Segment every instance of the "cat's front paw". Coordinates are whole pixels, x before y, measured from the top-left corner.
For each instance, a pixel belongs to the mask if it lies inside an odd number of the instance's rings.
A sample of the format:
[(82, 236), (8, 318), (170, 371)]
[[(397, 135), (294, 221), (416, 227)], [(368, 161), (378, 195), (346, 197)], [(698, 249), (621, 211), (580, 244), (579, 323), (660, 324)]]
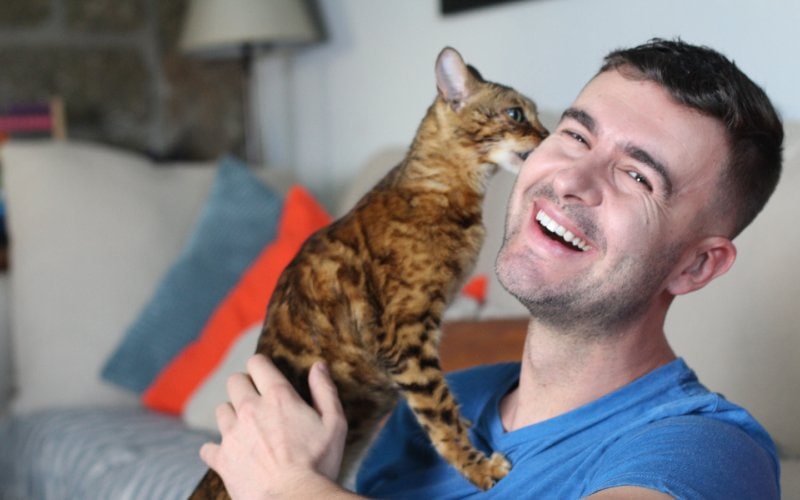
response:
[(494, 480), (492, 486), (498, 481), (506, 476), (511, 471), (511, 464), (503, 455), (498, 452), (494, 452), (489, 458), (488, 461), (491, 473), (491, 476)]
[(511, 469), (511, 463), (501, 454), (495, 451), (491, 456), (480, 461), (470, 475), (470, 480), (477, 486), (485, 491), (491, 488), (500, 480), (506, 476)]

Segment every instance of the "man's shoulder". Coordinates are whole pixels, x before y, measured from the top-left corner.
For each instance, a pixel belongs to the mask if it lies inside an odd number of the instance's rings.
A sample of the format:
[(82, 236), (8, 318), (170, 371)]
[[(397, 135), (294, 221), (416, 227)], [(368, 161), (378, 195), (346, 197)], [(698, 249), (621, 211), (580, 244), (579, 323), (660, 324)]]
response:
[(752, 445), (768, 453), (772, 451), (773, 443), (766, 433), (755, 420), (748, 422), (742, 417), (730, 419), (718, 414), (698, 414), (680, 415), (664, 418), (643, 426), (628, 437), (628, 443), (634, 443), (646, 441), (656, 443), (660, 439), (672, 446), (677, 442), (682, 441), (714, 443), (717, 449), (728, 447), (748, 447)]
[[(668, 486), (670, 492), (679, 497), (698, 491), (714, 496), (726, 491), (748, 498), (778, 498), (778, 465), (774, 445), (766, 434), (756, 430), (757, 422), (747, 423), (741, 418), (728, 419), (722, 414), (697, 413), (664, 418), (650, 423), (625, 435), (609, 446), (598, 462), (598, 475), (593, 482), (593, 491), (625, 484), (633, 484), (646, 487)], [(652, 482), (653, 478), (658, 478), (658, 484)]]
[[(744, 491), (755, 488), (751, 493), (762, 492), (761, 498), (774, 498), (777, 493), (778, 461), (775, 446), (767, 432), (747, 410), (703, 386), (680, 358), (631, 386), (630, 390), (638, 386), (638, 394), (644, 395), (638, 415), (624, 414), (633, 419), (621, 427), (606, 444), (605, 451), (597, 464), (598, 475), (593, 485), (599, 489), (628, 484), (656, 488), (651, 478), (658, 478), (662, 487), (667, 485), (675, 496), (692, 496), (689, 491), (703, 491), (712, 497), (724, 492)], [(624, 390), (618, 395), (629, 397), (633, 394)]]

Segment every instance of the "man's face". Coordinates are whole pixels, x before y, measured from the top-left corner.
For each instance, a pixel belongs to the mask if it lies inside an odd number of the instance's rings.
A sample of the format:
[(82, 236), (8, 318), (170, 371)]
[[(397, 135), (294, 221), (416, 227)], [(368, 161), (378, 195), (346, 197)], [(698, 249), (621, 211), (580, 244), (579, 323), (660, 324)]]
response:
[(709, 208), (727, 152), (724, 127), (715, 120), (674, 102), (666, 91), (653, 82), (628, 79), (614, 69), (596, 76), (584, 89), (564, 115), (556, 130), (529, 156), (518, 177), (509, 202), (505, 241), (497, 260), (498, 277), (507, 289), (529, 307), (533, 315), (545, 321), (569, 324), (585, 324), (598, 329), (634, 319), (651, 307), (655, 298), (664, 296), (666, 285), (683, 253), (696, 241), (714, 231), (714, 212)]

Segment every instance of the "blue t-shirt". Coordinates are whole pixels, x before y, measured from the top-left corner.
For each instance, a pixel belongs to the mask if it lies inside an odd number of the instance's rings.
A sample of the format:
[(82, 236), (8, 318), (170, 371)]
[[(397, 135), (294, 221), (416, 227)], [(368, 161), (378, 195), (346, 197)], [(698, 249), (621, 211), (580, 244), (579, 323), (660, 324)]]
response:
[(775, 447), (767, 433), (748, 412), (703, 387), (680, 358), (595, 401), (560, 416), (508, 433), (500, 425), (499, 401), (518, 384), (520, 364), (502, 364), (475, 368), (449, 376), (449, 382), (465, 417), (473, 423), (470, 437), (480, 449), (501, 451), (512, 463), (512, 471), (488, 492), (482, 493), (439, 457), (404, 402), (399, 405), (376, 440), (357, 475), (357, 492), (373, 498), (442, 499), (483, 495), (487, 498), (538, 498), (577, 499), (614, 486), (639, 486), (658, 490), (680, 499), (751, 498), (761, 500), (779, 498), (779, 467)]

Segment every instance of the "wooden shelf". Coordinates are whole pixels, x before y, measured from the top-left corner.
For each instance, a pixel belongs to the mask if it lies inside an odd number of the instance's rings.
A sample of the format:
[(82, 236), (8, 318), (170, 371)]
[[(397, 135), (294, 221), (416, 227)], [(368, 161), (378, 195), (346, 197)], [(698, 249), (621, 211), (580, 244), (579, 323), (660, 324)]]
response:
[(443, 337), (440, 349), (441, 364), (444, 371), (451, 371), (461, 369), (477, 365), (511, 361), (520, 361), (527, 330), (528, 318), (523, 318), (506, 319), (479, 320), (446, 322), (443, 326)]

